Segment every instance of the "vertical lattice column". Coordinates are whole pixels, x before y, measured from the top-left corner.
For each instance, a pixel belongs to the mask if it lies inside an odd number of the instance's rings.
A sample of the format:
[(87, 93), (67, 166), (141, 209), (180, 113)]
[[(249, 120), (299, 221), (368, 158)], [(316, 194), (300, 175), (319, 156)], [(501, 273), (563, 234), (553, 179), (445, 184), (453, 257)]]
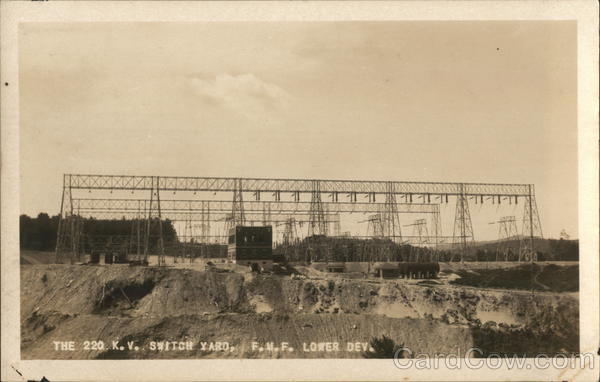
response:
[(201, 220), (202, 224), (201, 225), (201, 243), (206, 244), (210, 242), (211, 229), (210, 222), (211, 221), (210, 214), (210, 203), (203, 200), (201, 210), (202, 215)]
[(459, 192), (457, 196), (456, 208), (453, 235), (453, 249), (460, 251), (460, 258), (461, 262), (464, 261), (464, 257), (467, 253), (468, 249), (468, 242), (474, 240), (473, 229), (469, 209), (467, 197), (465, 193), (465, 187), (462, 183), (458, 185), (459, 187)]
[(402, 242), (402, 237), (398, 211), (394, 186), (392, 182), (388, 182), (386, 186), (387, 190), (385, 197), (385, 202), (384, 209), (382, 212), (382, 236), (390, 239), (395, 242)]
[(327, 225), (325, 219), (323, 204), (321, 198), (320, 184), (318, 180), (314, 180), (312, 183), (311, 199), (309, 215), (309, 233), (308, 231), (309, 236), (318, 235), (327, 235)]
[(237, 179), (237, 186), (234, 192), (234, 197), (232, 211), (233, 218), (237, 225), (243, 225), (246, 223), (245, 216), (243, 201), (243, 190), (242, 179)]
[(75, 230), (73, 210), (73, 203), (71, 189), (71, 175), (63, 175), (63, 188), (57, 233), (57, 237), (55, 253), (55, 259), (56, 263), (63, 263), (65, 260), (65, 254), (69, 254), (69, 262), (74, 263), (74, 236)]
[[(163, 235), (162, 218), (160, 200), (160, 177), (152, 177), (151, 182), (150, 198), (146, 223), (144, 253), (144, 260), (148, 262), (148, 258), (151, 247), (153, 244), (158, 256), (158, 265), (162, 266), (166, 265)], [(153, 237), (153, 228), (157, 225), (157, 239), (155, 243), (151, 242), (151, 237)]]
[(239, 225), (245, 225), (246, 223), (243, 201), (243, 190), (242, 179), (234, 179), (235, 185), (233, 193), (233, 199), (231, 217), (227, 220), (226, 227), (226, 235), (229, 236), (230, 232), (234, 228)]
[(534, 241), (536, 237), (542, 238), (543, 237), (541, 224), (535, 198), (535, 194), (533, 185), (529, 185), (529, 194), (526, 198), (524, 205), (524, 209), (522, 231), (523, 239), (521, 243), (521, 247), (519, 253), (519, 261), (537, 261), (537, 254), (535, 250), (535, 243)]
[(84, 221), (78, 213), (73, 216), (74, 225), (73, 230), (73, 262), (82, 262), (81, 254), (84, 249), (83, 244), (83, 235)]
[(435, 205), (435, 211), (431, 215), (431, 234), (433, 238), (433, 243), (434, 248), (438, 249), (440, 242), (440, 236), (442, 236), (442, 231), (441, 218), (439, 209), (439, 205)]

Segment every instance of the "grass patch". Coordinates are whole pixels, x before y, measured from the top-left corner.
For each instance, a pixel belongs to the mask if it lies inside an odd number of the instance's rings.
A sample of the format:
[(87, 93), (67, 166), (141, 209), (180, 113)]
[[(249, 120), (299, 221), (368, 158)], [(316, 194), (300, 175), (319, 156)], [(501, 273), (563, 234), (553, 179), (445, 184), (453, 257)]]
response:
[(543, 284), (550, 286), (553, 291), (575, 292), (579, 290), (579, 268), (577, 265), (573, 266), (560, 266), (553, 264), (544, 267), (537, 279)]
[(514, 289), (544, 291), (561, 292), (575, 292), (579, 290), (579, 272), (578, 265), (567, 266), (528, 264), (524, 264), (518, 267), (502, 269), (479, 269), (475, 272), (466, 270), (462, 270), (455, 272), (460, 278), (450, 281), (451, 284), (490, 288)]

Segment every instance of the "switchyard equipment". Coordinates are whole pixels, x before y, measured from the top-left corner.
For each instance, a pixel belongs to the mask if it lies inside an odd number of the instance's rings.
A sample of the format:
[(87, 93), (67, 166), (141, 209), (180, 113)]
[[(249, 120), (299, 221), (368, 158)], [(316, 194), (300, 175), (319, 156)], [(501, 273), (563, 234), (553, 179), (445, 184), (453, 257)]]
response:
[(439, 262), (410, 262), (392, 263), (386, 262), (388, 263), (378, 263), (374, 264), (373, 269), (374, 273), (381, 278), (409, 278), (418, 279), (422, 278), (426, 279), (431, 278), (436, 278), (440, 270)]
[[(165, 244), (163, 239), (162, 226), (164, 220), (185, 222), (187, 229), (177, 238), (185, 243), (193, 239), (197, 243), (227, 243), (228, 229), (238, 226), (263, 225), (293, 222), (307, 227), (307, 236), (320, 235), (331, 236), (333, 231), (339, 231), (339, 215), (351, 213), (377, 214), (377, 236), (399, 243), (450, 243), (462, 258), (475, 238), (468, 204), (523, 204), (522, 235), (526, 237), (519, 258), (532, 261), (534, 257), (534, 238), (543, 236), (535, 197), (535, 190), (533, 184), (512, 184), (380, 181), (203, 177), (65, 174), (63, 179), (61, 204), (56, 251), (56, 262), (79, 261), (86, 236), (84, 223), (87, 218), (140, 220), (144, 223), (132, 230), (137, 237), (132, 240), (145, 260), (151, 250), (158, 255), (159, 264), (165, 265)], [(432, 223), (427, 235), (404, 235), (401, 231), (399, 215), (408, 214), (427, 214), (432, 217)], [(456, 205), (452, 236), (443, 236), (439, 206), (455, 200)], [(226, 229), (219, 235), (211, 226), (224, 223)], [(156, 232), (156, 249), (149, 246), (151, 232)], [(194, 233), (194, 226), (202, 226), (200, 233)], [(143, 197), (129, 197), (135, 193), (143, 193)], [(175, 197), (177, 193), (184, 194), (185, 198)], [(92, 192), (101, 196), (91, 198)]]
[[(497, 224), (499, 229), (498, 232), (498, 240), (496, 248), (496, 262), (501, 258), (508, 262), (510, 253), (515, 253), (519, 254), (519, 261), (522, 260), (521, 256), (523, 253), (522, 249), (523, 245), (523, 241), (519, 236), (515, 216), (503, 216), (500, 220), (488, 223), (491, 224)], [(511, 241), (517, 241), (519, 248), (511, 248)], [(534, 261), (535, 259), (535, 253), (534, 255)]]

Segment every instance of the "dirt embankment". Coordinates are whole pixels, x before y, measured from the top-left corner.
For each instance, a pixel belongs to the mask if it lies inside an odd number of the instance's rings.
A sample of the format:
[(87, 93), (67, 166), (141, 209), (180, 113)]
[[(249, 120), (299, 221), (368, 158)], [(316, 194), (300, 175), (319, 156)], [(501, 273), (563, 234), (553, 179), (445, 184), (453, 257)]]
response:
[[(24, 359), (57, 358), (164, 358), (229, 357), (360, 357), (361, 353), (345, 347), (348, 342), (367, 342), (373, 337), (386, 335), (417, 352), (437, 352), (448, 353), (483, 345), (496, 347), (500, 338), (508, 351), (527, 351), (544, 345), (543, 339), (550, 335), (556, 340), (546, 351), (576, 351), (578, 297), (574, 294), (492, 291), (444, 285), (419, 285), (396, 281), (303, 278), (235, 273), (202, 272), (185, 269), (115, 266), (39, 265), (21, 267), (21, 286), (22, 354)], [(113, 341), (134, 342), (140, 350), (84, 349), (79, 346), (75, 351), (55, 352), (54, 341), (102, 340), (108, 345)], [(150, 341), (191, 341), (194, 346), (190, 349), (162, 352), (151, 349)], [(297, 351), (258, 352), (251, 343), (286, 342)], [(301, 351), (306, 344), (325, 341), (340, 342), (340, 349), (327, 352)], [(209, 349), (203, 344), (226, 341), (233, 351)], [(522, 339), (525, 334), (530, 341), (525, 348)]]

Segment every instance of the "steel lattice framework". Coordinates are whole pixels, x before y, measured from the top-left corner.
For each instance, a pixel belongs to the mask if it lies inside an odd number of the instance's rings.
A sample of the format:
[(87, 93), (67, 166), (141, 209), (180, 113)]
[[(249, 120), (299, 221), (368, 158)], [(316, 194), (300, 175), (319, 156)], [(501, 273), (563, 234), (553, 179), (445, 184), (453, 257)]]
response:
[[(72, 198), (74, 212), (112, 211), (123, 212), (130, 216), (140, 211), (148, 211), (150, 207), (150, 201), (146, 199), (119, 199), (97, 198)], [(164, 214), (172, 212), (186, 212), (191, 211), (196, 215), (204, 208), (208, 208), (212, 212), (231, 212), (234, 204), (233, 202), (224, 200), (172, 199), (161, 200), (161, 210)], [(311, 202), (269, 201), (260, 201), (250, 200), (243, 202), (245, 212), (264, 212), (266, 205), (270, 208), (270, 214), (285, 213), (309, 213)], [(378, 211), (388, 203), (344, 202), (321, 202), (327, 213), (364, 213)], [(398, 213), (434, 213), (439, 212), (439, 204), (413, 203), (397, 203)]]
[[(497, 221), (488, 224), (498, 224), (498, 241), (496, 247), (496, 262), (501, 258), (505, 261), (508, 261), (511, 250), (511, 239), (521, 242), (518, 232), (515, 216), (503, 216)], [(525, 253), (519, 249), (519, 259), (520, 261)]]
[(458, 195), (462, 193), (467, 196), (529, 196), (529, 187), (532, 185), (524, 184), (458, 183), (438, 182), (375, 181), (341, 180), (295, 179), (241, 178), (205, 177), (136, 176), (128, 175), (92, 175), (66, 174), (64, 180), (64, 186), (73, 189), (139, 190), (151, 190), (157, 187), (162, 191), (225, 191), (232, 192), (238, 190), (240, 183), (244, 192), (265, 192), (314, 193), (312, 192), (347, 194), (377, 194), (384, 195), (390, 193), (408, 195), (412, 194), (427, 195)]
[[(442, 237), (439, 205), (456, 199), (455, 231), (452, 239), (463, 253), (467, 251), (467, 244), (474, 240), (468, 205), (469, 200), (479, 203), (525, 202), (523, 231), (531, 238), (526, 251), (533, 253), (533, 237), (542, 236), (533, 184), (519, 184), (385, 181), (208, 177), (64, 174), (63, 189), (56, 251), (57, 261), (62, 262), (66, 253), (72, 262), (79, 258), (82, 229), (81, 218), (91, 218), (145, 220), (146, 237), (150, 231), (150, 224), (157, 221), (162, 233), (162, 220), (185, 221), (187, 229), (191, 231), (191, 222), (202, 222), (203, 231), (210, 231), (210, 222), (225, 221), (228, 227), (250, 223), (280, 223), (292, 221), (309, 223), (309, 234), (328, 234), (328, 223), (337, 224), (332, 231), (339, 231), (339, 213), (374, 213), (380, 216), (378, 235), (400, 243), (407, 237), (402, 235), (397, 214), (431, 214), (432, 242), (438, 243)], [(190, 198), (182, 199), (165, 198), (166, 192), (225, 193), (232, 195), (226, 200), (215, 200)], [(109, 191), (112, 195), (102, 198), (84, 198), (78, 193), (93, 190)], [(116, 194), (124, 192), (148, 192), (146, 199), (112, 196), (113, 190)], [(164, 265), (164, 253), (161, 233), (159, 257)], [(144, 253), (148, 253), (147, 236)]]

